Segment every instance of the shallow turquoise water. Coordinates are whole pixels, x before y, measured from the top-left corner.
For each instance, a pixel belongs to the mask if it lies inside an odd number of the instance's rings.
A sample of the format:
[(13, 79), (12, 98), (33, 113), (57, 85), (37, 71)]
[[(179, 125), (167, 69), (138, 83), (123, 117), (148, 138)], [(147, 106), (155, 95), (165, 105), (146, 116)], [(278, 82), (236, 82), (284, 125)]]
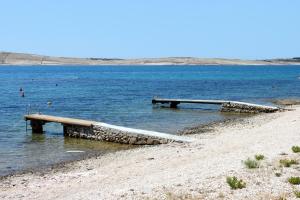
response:
[[(20, 170), (38, 166), (42, 166), (68, 160), (76, 159), (88, 153), (101, 153), (113, 151), (129, 147), (122, 145), (113, 145), (105, 143), (74, 139), (63, 138), (62, 127), (58, 124), (48, 124), (45, 128), (46, 134), (39, 136), (26, 132), (23, 115), (29, 112), (40, 112), (47, 114), (95, 120), (113, 124), (166, 132), (174, 134), (182, 128), (238, 116), (237, 114), (229, 115), (219, 113), (216, 106), (190, 105), (179, 105), (179, 109), (162, 108), (158, 106), (152, 106), (151, 101), (153, 96), (169, 98), (214, 99), (240, 100), (250, 102), (270, 104), (269, 100), (275, 98), (300, 97), (300, 66), (92, 66), (72, 66), (45, 66), (41, 67), (35, 66), (0, 66), (0, 89), (2, 93), (0, 97), (0, 176), (16, 170)], [(25, 92), (25, 98), (20, 97), (19, 92), (21, 86)], [(81, 150), (85, 153), (68, 153), (67, 150)], [(48, 106), (50, 100), (52, 105)]]

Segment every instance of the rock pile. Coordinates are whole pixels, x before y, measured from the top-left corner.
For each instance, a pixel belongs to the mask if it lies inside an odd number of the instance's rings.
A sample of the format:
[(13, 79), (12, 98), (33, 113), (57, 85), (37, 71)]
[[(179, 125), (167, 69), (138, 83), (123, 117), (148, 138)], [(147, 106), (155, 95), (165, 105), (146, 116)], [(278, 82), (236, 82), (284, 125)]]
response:
[(275, 112), (279, 110), (280, 109), (276, 107), (262, 106), (256, 105), (254, 104), (238, 103), (229, 102), (227, 103), (222, 104), (221, 111), (222, 112), (230, 112), (247, 113), (268, 113)]
[(162, 144), (167, 143), (172, 141), (170, 140), (156, 137), (122, 131), (110, 128), (98, 126), (89, 127), (77, 126), (71, 126), (65, 125), (64, 129), (66, 130), (64, 132), (65, 136), (66, 136), (78, 138), (82, 138), (95, 140), (104, 141), (115, 142), (123, 144), (142, 145), (151, 145)]

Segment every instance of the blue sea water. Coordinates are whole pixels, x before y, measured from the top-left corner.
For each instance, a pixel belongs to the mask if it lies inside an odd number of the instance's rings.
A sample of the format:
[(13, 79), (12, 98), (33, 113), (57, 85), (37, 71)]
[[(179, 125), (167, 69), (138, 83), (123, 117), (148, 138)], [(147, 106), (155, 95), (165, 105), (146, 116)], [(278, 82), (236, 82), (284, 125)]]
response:
[[(48, 165), (68, 160), (77, 159), (89, 154), (110, 152), (128, 148), (129, 146), (77, 139), (64, 138), (61, 125), (57, 124), (49, 124), (45, 126), (46, 133), (42, 135), (32, 135), (29, 129), (26, 133), (26, 124), (22, 116), (28, 112), (40, 112), (46, 114), (94, 120), (118, 125), (166, 132), (174, 134), (183, 128), (239, 116), (238, 114), (223, 114), (218, 111), (218, 106), (210, 106), (181, 104), (178, 109), (171, 109), (151, 105), (152, 96), (170, 98), (211, 99), (224, 99), (269, 104), (271, 99), (280, 98), (300, 98), (300, 66), (0, 66), (0, 176), (16, 171)], [(21, 86), (25, 92), (25, 98), (20, 97), (19, 90)], [(69, 153), (70, 149), (84, 151), (84, 153)], [(48, 102), (53, 102), (49, 106)]]

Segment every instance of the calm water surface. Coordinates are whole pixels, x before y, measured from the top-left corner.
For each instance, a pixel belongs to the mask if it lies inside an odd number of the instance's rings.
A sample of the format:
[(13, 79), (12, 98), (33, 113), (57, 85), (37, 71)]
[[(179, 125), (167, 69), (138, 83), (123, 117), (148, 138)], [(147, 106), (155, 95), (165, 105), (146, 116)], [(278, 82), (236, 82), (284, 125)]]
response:
[[(16, 171), (41, 166), (49, 165), (63, 161), (77, 159), (89, 154), (110, 152), (128, 148), (129, 146), (76, 139), (64, 138), (62, 132), (62, 127), (58, 124), (49, 124), (45, 126), (46, 133), (42, 135), (32, 135), (30, 131), (26, 132), (26, 125), (22, 116), (28, 112), (40, 112), (47, 114), (95, 120), (113, 124), (166, 132), (174, 134), (179, 130), (199, 124), (240, 116), (236, 114), (227, 115), (219, 113), (216, 106), (190, 105), (179, 105), (179, 109), (170, 109), (151, 105), (151, 100), (153, 96), (169, 98), (214, 99), (238, 100), (259, 103), (270, 104), (270, 99), (281, 98), (300, 97), (300, 66), (149, 66), (99, 66), (94, 67), (46, 66), (41, 67), (35, 66), (0, 66), (0, 89), (1, 93), (0, 100), (0, 176)], [(19, 96), (19, 87), (25, 89), (25, 99)], [(46, 103), (52, 101), (51, 107)], [(74, 150), (84, 152), (67, 152)]]

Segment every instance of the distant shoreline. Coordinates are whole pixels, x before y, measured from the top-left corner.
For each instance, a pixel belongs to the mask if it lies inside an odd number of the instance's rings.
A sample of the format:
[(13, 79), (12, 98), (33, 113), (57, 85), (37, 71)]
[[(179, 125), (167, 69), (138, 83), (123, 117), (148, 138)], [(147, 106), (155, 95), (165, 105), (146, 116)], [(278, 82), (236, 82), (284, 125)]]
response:
[(7, 66), (11, 65), (18, 66), (50, 66), (63, 65), (80, 66), (84, 65), (87, 66), (108, 65), (125, 66), (123, 65), (146, 66), (177, 66), (188, 65), (192, 66), (197, 65), (216, 66), (221, 65), (247, 65), (252, 66), (275, 65), (300, 65), (300, 57), (293, 58), (275, 59), (253, 60), (230, 59), (216, 58), (206, 58), (184, 57), (177, 57), (155, 58), (124, 59), (114, 58), (83, 58), (61, 57), (56, 57), (22, 53), (4, 52), (0, 52), (0, 66)]

